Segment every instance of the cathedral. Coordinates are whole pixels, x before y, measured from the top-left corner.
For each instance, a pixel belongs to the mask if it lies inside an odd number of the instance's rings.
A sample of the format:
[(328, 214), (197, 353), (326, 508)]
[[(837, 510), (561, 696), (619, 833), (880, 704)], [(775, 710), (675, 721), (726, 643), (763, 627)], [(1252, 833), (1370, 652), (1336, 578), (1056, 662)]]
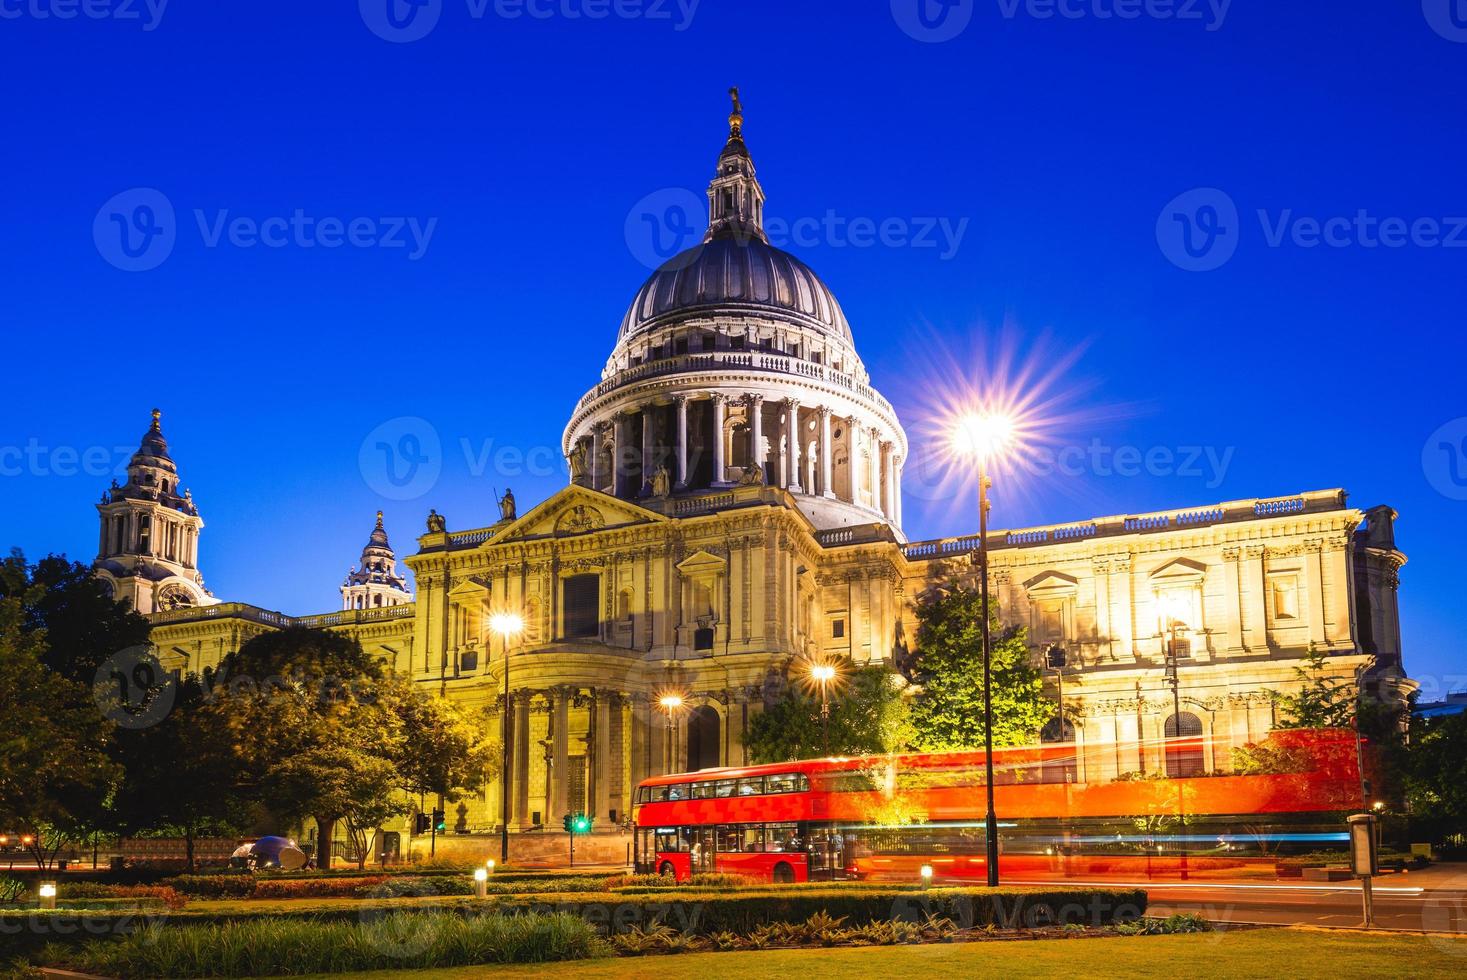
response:
[[(744, 763), (748, 725), (787, 679), (814, 664), (893, 663), (913, 646), (919, 598), (935, 585), (975, 576), (977, 534), (910, 542), (902, 531), (902, 474), (908, 439), (890, 403), (873, 387), (836, 296), (804, 262), (770, 244), (763, 229), (765, 196), (743, 136), (737, 98), (708, 194), (708, 228), (702, 241), (662, 265), (634, 294), (600, 378), (572, 409), (563, 440), (571, 485), (522, 513), (509, 495), (490, 524), (456, 528), (434, 511), (401, 573), (380, 513), (336, 611), (296, 617), (212, 596), (199, 571), (200, 514), (180, 480), (156, 411), (122, 487), (114, 484), (98, 505), (101, 529), (95, 572), (114, 594), (150, 617), (158, 653), (173, 670), (205, 670), (254, 635), (295, 625), (342, 631), (413, 680), (480, 710), (490, 732), (509, 731), (508, 807), (498, 781), (448, 808), (448, 847), (486, 850), (506, 811), (518, 854), (541, 853), (568, 812), (593, 815), (597, 831), (585, 846), (620, 861), (634, 785), (651, 774)], [(1107, 516), (1055, 525), (989, 531), (990, 583), (1003, 620), (1023, 626), (1050, 697), (1063, 697), (1066, 719), (1042, 737), (1076, 742), (1080, 781), (1160, 769), (1163, 736), (1206, 734), (1206, 772), (1228, 769), (1228, 749), (1262, 737), (1275, 723), (1271, 692), (1298, 686), (1295, 669), (1311, 649), (1324, 653), (1334, 674), (1394, 701), (1415, 688), (1402, 669), (1396, 588), (1405, 557), (1395, 546), (1391, 507), (1353, 508), (1336, 488), (1180, 510)], [(520, 620), (515, 632), (497, 632), (507, 613)]]

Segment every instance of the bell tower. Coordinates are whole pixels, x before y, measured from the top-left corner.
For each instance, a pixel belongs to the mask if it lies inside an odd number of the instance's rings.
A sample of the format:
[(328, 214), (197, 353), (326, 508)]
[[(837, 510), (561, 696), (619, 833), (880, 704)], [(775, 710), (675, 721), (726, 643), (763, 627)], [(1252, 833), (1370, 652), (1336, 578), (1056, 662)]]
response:
[(726, 236), (747, 240), (753, 237), (767, 244), (768, 240), (763, 228), (765, 194), (757, 179), (754, 164), (742, 137), (743, 113), (738, 87), (730, 88), (732, 107), (729, 117), (729, 137), (719, 157), (716, 173), (708, 188), (709, 212), (709, 225), (704, 241)]
[(395, 554), (390, 545), (384, 526), (383, 512), (379, 510), (376, 515), (376, 523), (361, 556), (360, 568), (353, 568), (342, 585), (343, 610), (379, 608), (402, 605), (411, 602), (413, 597), (405, 577), (397, 573)]
[(100, 519), (99, 550), (92, 569), (118, 601), (128, 601), (138, 613), (148, 614), (174, 608), (215, 604), (218, 600), (206, 589), (198, 566), (198, 540), (203, 524), (190, 491), (181, 487), (177, 470), (161, 430), (161, 412), (154, 408), (150, 425), (128, 465), (126, 485), (119, 486), (115, 479), (97, 506)]

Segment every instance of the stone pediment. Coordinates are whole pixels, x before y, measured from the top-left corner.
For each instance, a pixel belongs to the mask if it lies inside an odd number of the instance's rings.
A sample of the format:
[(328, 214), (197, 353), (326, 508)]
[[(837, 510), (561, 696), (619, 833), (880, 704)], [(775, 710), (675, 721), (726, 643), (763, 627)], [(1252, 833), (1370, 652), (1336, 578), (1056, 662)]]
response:
[(1023, 583), (1025, 591), (1030, 595), (1036, 597), (1074, 595), (1078, 589), (1078, 578), (1057, 571), (1049, 570), (1033, 577)]
[(515, 541), (551, 537), (567, 537), (612, 528), (642, 524), (667, 523), (669, 518), (606, 494), (573, 485), (557, 493), (493, 535), (486, 544), (493, 545)]
[(726, 560), (705, 550), (698, 550), (677, 564), (677, 569), (686, 576), (695, 576), (699, 574), (714, 573), (723, 571), (727, 565)]
[(1149, 579), (1154, 585), (1183, 584), (1200, 582), (1206, 576), (1206, 566), (1199, 562), (1185, 558), (1177, 558), (1158, 567), (1149, 574)]
[(475, 579), (468, 579), (458, 584), (447, 593), (452, 600), (460, 600), (468, 598), (476, 598), (487, 599), (491, 593), (485, 584)]

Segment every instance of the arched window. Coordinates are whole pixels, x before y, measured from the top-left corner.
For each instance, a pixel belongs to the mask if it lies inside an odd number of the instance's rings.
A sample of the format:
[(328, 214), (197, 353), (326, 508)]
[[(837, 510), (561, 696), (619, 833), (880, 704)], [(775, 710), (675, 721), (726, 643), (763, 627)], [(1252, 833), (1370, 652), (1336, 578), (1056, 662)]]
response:
[(720, 766), (720, 747), (721, 726), (718, 712), (712, 706), (704, 705), (693, 710), (688, 718), (687, 761), (687, 771), (695, 771)]
[(1193, 713), (1183, 712), (1179, 715), (1173, 714), (1166, 719), (1164, 730), (1168, 742), (1165, 752), (1166, 773), (1169, 778), (1186, 778), (1204, 775), (1205, 759), (1201, 738), (1203, 730), (1202, 721)]

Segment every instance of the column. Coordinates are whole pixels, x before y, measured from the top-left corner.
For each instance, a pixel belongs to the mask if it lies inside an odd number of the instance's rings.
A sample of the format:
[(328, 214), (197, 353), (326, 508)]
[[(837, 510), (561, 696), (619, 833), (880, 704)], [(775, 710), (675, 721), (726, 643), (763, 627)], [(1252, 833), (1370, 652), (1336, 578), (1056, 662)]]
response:
[(1242, 612), (1240, 586), (1240, 550), (1234, 546), (1222, 550), (1225, 616), (1223, 624), (1225, 635), (1224, 652), (1239, 652), (1242, 648)]
[(893, 480), (893, 499), (894, 521), (898, 527), (902, 526), (903, 505), (902, 490), (902, 474), (904, 466), (904, 459), (899, 455), (893, 455), (893, 462), (894, 475)]
[(530, 826), (529, 788), (530, 716), (530, 699), (526, 692), (511, 692), (514, 704), (512, 719), (514, 731), (512, 741), (513, 762), (512, 769), (513, 819), (521, 829)]
[(590, 458), (588, 462), (588, 476), (590, 489), (600, 490), (602, 485), (601, 480), (600, 464), (602, 445), (602, 431), (601, 422), (593, 421), (590, 427), (591, 433)]
[(598, 689), (594, 692), (593, 717), (594, 740), (593, 744), (594, 760), (594, 772), (590, 774), (594, 782), (594, 794), (590, 800), (595, 821), (605, 821), (609, 817), (612, 781), (616, 774), (612, 764), (611, 741), (611, 714), (612, 692)]
[(726, 417), (726, 396), (715, 392), (711, 397), (713, 421), (713, 486), (728, 486), (726, 470), (724, 429)]
[(882, 480), (882, 492), (881, 509), (884, 516), (889, 520), (894, 521), (895, 517), (894, 501), (895, 497), (893, 456), (892, 455), (893, 444), (889, 441), (879, 442)]
[(552, 771), (547, 782), (547, 798), (545, 819), (552, 827), (566, 811), (569, 794), (568, 731), (568, 711), (571, 692), (565, 688), (556, 688), (551, 691), (551, 730)]
[(624, 463), (623, 456), (627, 443), (626, 429), (627, 423), (627, 416), (623, 413), (618, 413), (613, 420), (613, 442), (611, 459), (610, 492), (617, 496), (621, 495), (623, 487)]
[(762, 414), (763, 396), (755, 394), (748, 396), (748, 403), (750, 442), (749, 453), (750, 465), (762, 469), (765, 462), (765, 456), (763, 450)]
[(675, 488), (680, 490), (687, 488), (688, 478), (687, 468), (688, 446), (688, 395), (680, 394), (674, 397), (676, 409), (676, 442), (677, 446), (676, 461)]
[(655, 445), (655, 418), (656, 406), (648, 404), (641, 412), (642, 424), (642, 458), (640, 478), (640, 485), (637, 496), (650, 493), (650, 485), (655, 467), (654, 459)]
[(1240, 564), (1242, 597), (1240, 601), (1243, 621), (1243, 642), (1248, 651), (1263, 652), (1268, 650), (1265, 586), (1265, 548), (1261, 545), (1247, 545), (1244, 549), (1243, 560)]
[(1322, 540), (1312, 539), (1304, 542), (1304, 563), (1308, 594), (1307, 598), (1308, 634), (1310, 643), (1323, 647), (1328, 644), (1325, 621), (1325, 602), (1323, 590), (1323, 572), (1322, 563), (1323, 555)]
[(881, 511), (882, 507), (881, 502), (880, 451), (878, 432), (875, 427), (870, 427), (866, 433), (869, 449), (868, 479), (870, 488), (870, 499), (869, 504), (873, 510)]
[(833, 498), (832, 481), (832, 455), (831, 410), (828, 406), (820, 406), (817, 410), (819, 417), (819, 446), (818, 450), (820, 457), (820, 495), (829, 498)]
[(785, 438), (788, 461), (787, 469), (788, 481), (785, 485), (790, 492), (801, 493), (800, 474), (802, 446), (803, 441), (799, 424), (799, 399), (789, 398), (785, 400), (786, 415), (785, 420)]

